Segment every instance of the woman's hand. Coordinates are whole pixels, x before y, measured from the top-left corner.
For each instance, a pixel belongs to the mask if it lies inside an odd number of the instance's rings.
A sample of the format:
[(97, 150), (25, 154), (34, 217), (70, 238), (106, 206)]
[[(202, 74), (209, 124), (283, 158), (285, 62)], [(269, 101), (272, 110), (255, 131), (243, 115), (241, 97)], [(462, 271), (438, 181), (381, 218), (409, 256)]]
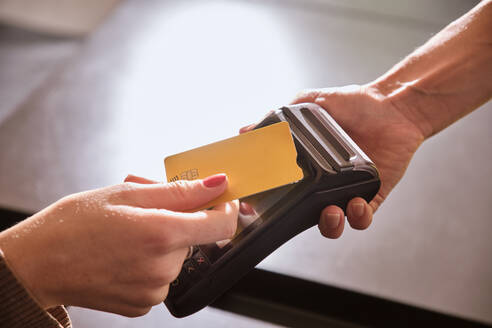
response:
[(72, 195), (64, 198), (26, 220), (0, 234), (0, 246), (12, 270), (43, 308), (64, 304), (84, 307), (121, 314), (127, 316), (139, 316), (148, 312), (152, 306), (162, 302), (167, 296), (169, 285), (178, 275), (190, 245), (210, 243), (232, 237), (236, 229), (238, 201), (226, 203), (209, 210), (190, 213), (184, 212), (198, 207), (216, 198), (227, 189), (226, 175), (220, 174), (202, 180), (159, 183), (130, 175), (122, 184)]

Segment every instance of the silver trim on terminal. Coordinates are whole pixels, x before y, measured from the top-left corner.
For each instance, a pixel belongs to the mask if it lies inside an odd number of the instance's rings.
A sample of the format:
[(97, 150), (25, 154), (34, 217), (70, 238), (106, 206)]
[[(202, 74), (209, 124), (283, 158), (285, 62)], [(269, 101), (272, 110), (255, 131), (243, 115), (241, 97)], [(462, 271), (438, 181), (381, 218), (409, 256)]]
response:
[[(282, 108), (282, 118), (289, 122), (292, 131), (296, 138), (302, 143), (304, 147), (319, 164), (324, 169), (332, 172), (350, 170), (362, 170), (374, 172), (377, 176), (378, 174), (374, 164), (370, 159), (328, 113), (318, 105), (310, 103), (303, 103)], [(308, 109), (317, 120), (314, 122), (303, 114), (301, 109)], [(310, 133), (313, 140), (324, 148), (321, 152), (318, 150), (315, 144), (309, 140), (309, 136), (304, 135)], [(334, 142), (327, 139), (323, 132), (328, 132), (330, 138), (334, 138)], [(332, 163), (320, 153), (325, 152), (333, 163)], [(296, 124), (295, 119), (302, 125), (303, 131)], [(320, 125), (327, 131), (320, 131), (320, 127), (316, 125)], [(295, 116), (294, 120), (292, 116)]]

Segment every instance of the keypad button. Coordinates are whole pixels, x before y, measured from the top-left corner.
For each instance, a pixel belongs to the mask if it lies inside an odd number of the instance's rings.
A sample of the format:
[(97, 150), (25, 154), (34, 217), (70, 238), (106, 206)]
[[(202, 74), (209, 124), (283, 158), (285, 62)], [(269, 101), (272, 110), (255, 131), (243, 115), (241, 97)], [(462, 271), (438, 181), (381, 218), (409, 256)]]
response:
[(193, 276), (197, 274), (198, 271), (196, 262), (192, 259), (189, 259), (191, 260), (185, 262), (183, 265), (182, 272), (189, 277), (188, 278), (188, 279), (192, 279)]
[(181, 271), (177, 279), (170, 284), (169, 294), (168, 297), (173, 297), (182, 294), (195, 283), (200, 279), (210, 266), (210, 262), (206, 256), (199, 250), (199, 247), (194, 247), (193, 254), (191, 258), (185, 260), (182, 267)]
[(210, 263), (206, 256), (200, 251), (199, 251), (193, 256), (193, 260), (195, 261), (200, 272), (204, 272), (205, 271), (210, 267)]

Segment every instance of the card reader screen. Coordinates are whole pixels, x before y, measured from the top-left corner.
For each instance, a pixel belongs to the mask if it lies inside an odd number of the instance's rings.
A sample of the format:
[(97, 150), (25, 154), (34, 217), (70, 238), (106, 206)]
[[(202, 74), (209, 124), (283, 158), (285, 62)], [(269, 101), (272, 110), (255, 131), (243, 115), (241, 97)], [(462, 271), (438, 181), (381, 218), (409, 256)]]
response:
[(229, 250), (236, 246), (249, 234), (259, 228), (262, 224), (270, 219), (278, 209), (292, 198), (292, 195), (301, 195), (303, 189), (310, 184), (311, 176), (309, 166), (305, 157), (298, 154), (297, 163), (303, 169), (304, 179), (298, 182), (263, 192), (247, 197), (240, 199), (240, 207), (238, 217), (238, 221), (236, 233), (232, 239), (223, 240), (216, 243), (199, 246), (200, 250), (205, 254), (212, 263), (216, 261)]
[(202, 251), (208, 257), (211, 262), (215, 262), (219, 258), (243, 239), (251, 232), (268, 219), (264, 214), (268, 210), (277, 203), (291, 190), (297, 185), (295, 184), (291, 184), (286, 186), (285, 186), (240, 199), (240, 205), (236, 233), (232, 239), (223, 240), (216, 243), (199, 246)]

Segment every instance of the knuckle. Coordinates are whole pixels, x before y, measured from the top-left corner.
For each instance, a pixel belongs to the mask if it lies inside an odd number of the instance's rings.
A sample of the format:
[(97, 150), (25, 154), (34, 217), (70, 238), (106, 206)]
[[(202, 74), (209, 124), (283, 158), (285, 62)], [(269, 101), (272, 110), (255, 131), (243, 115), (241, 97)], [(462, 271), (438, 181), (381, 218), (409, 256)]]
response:
[(155, 233), (153, 232), (146, 238), (145, 242), (146, 246), (145, 248), (149, 255), (161, 255), (169, 253), (172, 250), (176, 248), (177, 243), (177, 239), (173, 234), (158, 232), (157, 230)]
[(169, 184), (169, 188), (176, 200), (183, 200), (187, 198), (187, 195), (191, 187), (189, 181), (179, 180), (178, 181), (172, 182)]
[(78, 212), (78, 210), (80, 207), (80, 202), (81, 202), (80, 198), (80, 194), (73, 194), (64, 197), (57, 202), (57, 205), (58, 203), (60, 207), (58, 208), (73, 208), (77, 209), (76, 212)]
[(109, 191), (110, 199), (114, 201), (121, 200), (126, 201), (133, 200), (135, 196), (135, 191), (137, 188), (135, 184), (131, 182), (125, 182), (118, 184), (111, 187)]

